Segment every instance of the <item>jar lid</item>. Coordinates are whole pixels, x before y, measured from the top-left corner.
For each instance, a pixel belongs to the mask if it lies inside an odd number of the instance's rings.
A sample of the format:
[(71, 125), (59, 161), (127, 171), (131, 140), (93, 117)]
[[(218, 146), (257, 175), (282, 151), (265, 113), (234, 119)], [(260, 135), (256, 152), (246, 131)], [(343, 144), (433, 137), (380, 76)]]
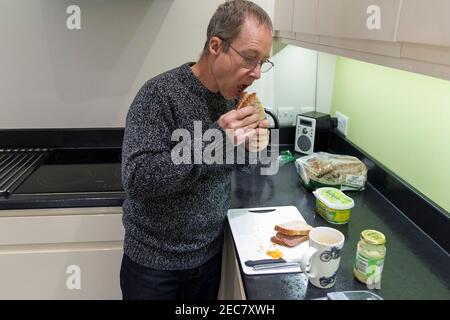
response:
[(318, 189), (313, 192), (316, 198), (323, 202), (328, 208), (339, 210), (343, 210), (350, 209), (354, 207), (354, 203), (353, 199), (344, 194), (342, 191), (336, 188), (328, 187), (323, 187)]
[(380, 245), (385, 244), (386, 240), (386, 239), (383, 233), (380, 232), (375, 230), (365, 230), (361, 232), (361, 239), (370, 244), (375, 245)]

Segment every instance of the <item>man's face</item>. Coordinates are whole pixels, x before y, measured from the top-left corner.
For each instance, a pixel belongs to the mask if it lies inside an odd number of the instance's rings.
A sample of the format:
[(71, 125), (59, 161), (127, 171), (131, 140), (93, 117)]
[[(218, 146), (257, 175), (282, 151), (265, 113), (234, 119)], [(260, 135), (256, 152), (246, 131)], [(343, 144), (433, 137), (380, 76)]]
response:
[(228, 100), (238, 97), (242, 92), (256, 80), (260, 78), (261, 73), (259, 63), (254, 69), (248, 69), (243, 66), (243, 58), (241, 56), (259, 61), (268, 59), (272, 45), (272, 32), (263, 25), (258, 25), (257, 21), (252, 18), (248, 18), (242, 27), (240, 35), (236, 39), (232, 41), (231, 45), (235, 50), (230, 47), (226, 53), (221, 51), (214, 62), (212, 70), (214, 76), (220, 93)]

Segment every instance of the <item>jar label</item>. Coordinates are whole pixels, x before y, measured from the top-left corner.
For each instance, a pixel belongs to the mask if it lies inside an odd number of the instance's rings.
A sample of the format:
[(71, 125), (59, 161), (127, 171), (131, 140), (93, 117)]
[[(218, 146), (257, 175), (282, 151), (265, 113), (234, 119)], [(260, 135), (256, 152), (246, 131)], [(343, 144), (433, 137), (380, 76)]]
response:
[(369, 258), (365, 256), (360, 253), (357, 253), (356, 258), (355, 264), (355, 268), (360, 272), (366, 277), (369, 278), (374, 277), (374, 279), (378, 279), (381, 275), (382, 270), (384, 262), (384, 258), (379, 259), (373, 258)]

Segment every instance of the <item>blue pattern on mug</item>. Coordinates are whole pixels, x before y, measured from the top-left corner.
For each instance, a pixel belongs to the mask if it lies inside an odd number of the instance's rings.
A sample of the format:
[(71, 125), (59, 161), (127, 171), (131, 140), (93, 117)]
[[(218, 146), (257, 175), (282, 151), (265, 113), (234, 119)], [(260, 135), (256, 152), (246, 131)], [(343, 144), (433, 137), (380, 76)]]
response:
[(327, 250), (321, 253), (320, 255), (320, 259), (324, 262), (328, 262), (332, 259), (334, 260), (339, 258), (341, 254), (341, 249), (340, 249), (336, 247), (332, 247), (331, 250)]
[(330, 277), (323, 277), (319, 278), (319, 282), (322, 287), (324, 287), (329, 286), (329, 285), (334, 283), (336, 279), (336, 276), (337, 272)]

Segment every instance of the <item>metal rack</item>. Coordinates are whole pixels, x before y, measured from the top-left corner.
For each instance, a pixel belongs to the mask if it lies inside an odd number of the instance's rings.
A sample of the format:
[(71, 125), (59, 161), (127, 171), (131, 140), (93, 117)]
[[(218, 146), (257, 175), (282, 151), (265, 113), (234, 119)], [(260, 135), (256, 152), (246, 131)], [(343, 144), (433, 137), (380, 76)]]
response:
[(0, 149), (0, 196), (6, 196), (11, 195), (16, 188), (36, 169), (37, 169), (48, 156), (49, 149)]

